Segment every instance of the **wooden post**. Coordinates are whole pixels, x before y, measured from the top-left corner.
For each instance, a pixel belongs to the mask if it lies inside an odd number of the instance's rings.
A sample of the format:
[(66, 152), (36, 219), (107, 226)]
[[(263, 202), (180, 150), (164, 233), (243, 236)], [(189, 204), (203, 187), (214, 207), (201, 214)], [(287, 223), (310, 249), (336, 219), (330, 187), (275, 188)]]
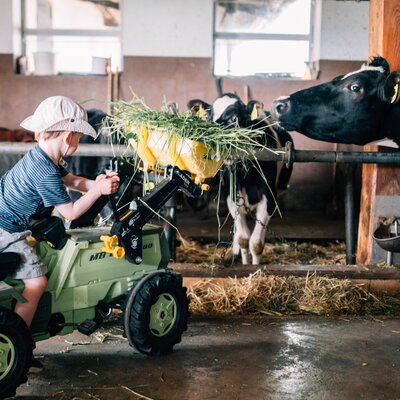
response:
[[(377, 252), (373, 239), (373, 233), (377, 226), (379, 217), (400, 216), (400, 167), (369, 164), (363, 166), (362, 177), (362, 185), (357, 257), (357, 264), (369, 264), (377, 261), (374, 257)], [(379, 55), (387, 59), (392, 71), (400, 69), (400, 0), (370, 0), (370, 9), (369, 50), (370, 57)], [(385, 148), (374, 146), (366, 146), (365, 151), (384, 151)]]
[(114, 81), (113, 74), (109, 69), (107, 72), (107, 96), (108, 108), (107, 112), (108, 114), (112, 114), (112, 107), (110, 103), (113, 101), (114, 87)]

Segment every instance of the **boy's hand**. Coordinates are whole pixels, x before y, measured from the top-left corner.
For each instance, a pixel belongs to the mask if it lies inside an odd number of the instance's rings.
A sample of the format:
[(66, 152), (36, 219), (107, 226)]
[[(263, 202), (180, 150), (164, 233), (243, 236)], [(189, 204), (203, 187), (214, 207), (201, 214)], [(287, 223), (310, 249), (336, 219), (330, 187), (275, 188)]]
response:
[(65, 218), (72, 221), (78, 218), (86, 212), (95, 202), (101, 195), (108, 195), (114, 193), (118, 190), (120, 178), (115, 172), (112, 173), (99, 175), (94, 181), (85, 179), (86, 181), (90, 182), (91, 186), (87, 193), (76, 201), (65, 204), (57, 205), (55, 207), (58, 212)]
[(116, 172), (111, 172), (113, 173), (106, 174), (102, 174), (97, 177), (95, 181), (96, 182), (96, 186), (99, 191), (102, 195), (107, 195), (112, 194), (118, 191), (120, 178), (119, 177)]
[(97, 182), (103, 179), (110, 178), (108, 177), (118, 176), (117, 172), (108, 172), (110, 173), (101, 174), (96, 177), (95, 182)]

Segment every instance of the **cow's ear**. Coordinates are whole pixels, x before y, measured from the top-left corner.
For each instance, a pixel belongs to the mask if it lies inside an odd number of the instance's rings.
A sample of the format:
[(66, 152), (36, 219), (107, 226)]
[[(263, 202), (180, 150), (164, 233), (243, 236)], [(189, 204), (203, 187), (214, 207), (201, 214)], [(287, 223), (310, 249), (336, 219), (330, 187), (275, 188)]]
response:
[(385, 72), (388, 73), (390, 72), (390, 68), (389, 64), (386, 59), (380, 56), (375, 56), (371, 57), (367, 65), (373, 67), (382, 67)]
[(398, 102), (400, 97), (400, 92), (399, 88), (400, 80), (400, 72), (393, 72), (388, 75), (383, 85), (382, 96), (384, 101), (393, 104)]
[(263, 103), (260, 101), (256, 100), (252, 100), (246, 105), (245, 110), (246, 108), (246, 114), (250, 115), (250, 120), (253, 121), (261, 118), (262, 116), (262, 111), (264, 107)]
[(187, 103), (187, 107), (196, 115), (200, 118), (204, 120), (206, 120), (210, 117), (211, 109), (211, 105), (203, 101), (198, 99), (193, 99), (195, 100), (191, 100)]
[(188, 100), (187, 106), (189, 109), (194, 111), (198, 111), (199, 107), (201, 106), (205, 109), (210, 109), (211, 107), (211, 105), (207, 103), (202, 100), (198, 99), (194, 99), (189, 101)]

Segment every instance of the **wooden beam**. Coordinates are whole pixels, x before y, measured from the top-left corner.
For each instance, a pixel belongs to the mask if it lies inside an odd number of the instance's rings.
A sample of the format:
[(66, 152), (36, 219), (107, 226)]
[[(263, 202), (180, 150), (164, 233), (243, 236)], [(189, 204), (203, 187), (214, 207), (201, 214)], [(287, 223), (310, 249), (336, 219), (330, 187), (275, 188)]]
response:
[(184, 277), (211, 278), (236, 278), (246, 277), (260, 270), (267, 275), (288, 276), (294, 276), (303, 277), (314, 274), (320, 276), (332, 277), (342, 279), (388, 280), (397, 280), (400, 284), (400, 270), (395, 268), (382, 268), (375, 266), (354, 266), (332, 265), (297, 265), (299, 264), (287, 265), (278, 264), (272, 265), (231, 265), (227, 267), (220, 265), (209, 266), (204, 264), (182, 263), (173, 263), (171, 265), (174, 271), (178, 272)]
[[(380, 211), (378, 208), (377, 196), (400, 196), (400, 185), (398, 177), (400, 177), (400, 168), (380, 165), (363, 165), (362, 178), (362, 186), (358, 237), (357, 260), (357, 264), (369, 264), (373, 262), (373, 233), (376, 228), (377, 221)], [(400, 0), (370, 0), (370, 7), (369, 52), (370, 57), (379, 55), (385, 57), (390, 64), (391, 70), (400, 70), (400, 20)], [(383, 151), (386, 149), (375, 146), (366, 146), (365, 151)]]
[(288, 276), (305, 277), (312, 275), (323, 277), (349, 280), (355, 285), (361, 285), (369, 292), (379, 296), (384, 295), (396, 298), (400, 298), (400, 270), (396, 269), (387, 269), (371, 266), (367, 267), (351, 266), (329, 265), (260, 265), (256, 266), (246, 265), (236, 265), (225, 267), (221, 265), (211, 267), (201, 264), (179, 263), (172, 264), (174, 270), (182, 275), (184, 286), (191, 286), (200, 281), (210, 281), (223, 285), (228, 283), (231, 278), (245, 278), (260, 269), (267, 275), (278, 276), (283, 277)]

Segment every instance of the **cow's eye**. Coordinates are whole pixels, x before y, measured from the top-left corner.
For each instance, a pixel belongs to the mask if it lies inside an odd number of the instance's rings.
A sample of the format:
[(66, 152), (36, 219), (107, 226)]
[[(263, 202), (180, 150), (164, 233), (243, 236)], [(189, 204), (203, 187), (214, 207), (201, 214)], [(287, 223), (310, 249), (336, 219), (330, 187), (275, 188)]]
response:
[(354, 83), (350, 85), (350, 90), (355, 93), (356, 93), (360, 92), (361, 88), (361, 86), (359, 84), (355, 83)]

